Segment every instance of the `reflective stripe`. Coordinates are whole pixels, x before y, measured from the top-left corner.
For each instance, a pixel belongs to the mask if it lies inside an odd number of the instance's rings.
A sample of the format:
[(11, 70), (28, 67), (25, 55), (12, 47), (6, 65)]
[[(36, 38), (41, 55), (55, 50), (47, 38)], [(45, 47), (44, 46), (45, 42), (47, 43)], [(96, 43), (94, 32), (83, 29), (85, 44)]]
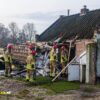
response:
[(32, 65), (31, 64), (27, 64), (26, 68), (28, 69), (32, 69)]
[(5, 62), (9, 62), (12, 63), (12, 57), (9, 55), (4, 55), (4, 58)]

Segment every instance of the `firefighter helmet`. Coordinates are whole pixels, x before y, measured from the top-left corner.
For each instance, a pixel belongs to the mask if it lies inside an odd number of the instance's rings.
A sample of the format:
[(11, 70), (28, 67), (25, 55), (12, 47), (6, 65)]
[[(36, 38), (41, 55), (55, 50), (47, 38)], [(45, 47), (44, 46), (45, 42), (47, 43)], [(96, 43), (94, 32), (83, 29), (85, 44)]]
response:
[(61, 49), (64, 50), (65, 48), (65, 46), (62, 46)]
[(53, 48), (56, 49), (57, 47), (57, 45), (54, 45)]
[(29, 49), (31, 50), (36, 46), (33, 45), (29, 45)]
[(31, 54), (34, 55), (36, 55), (36, 51), (34, 50), (32, 50)]
[(13, 44), (8, 44), (7, 47), (8, 49), (12, 49), (13, 48)]

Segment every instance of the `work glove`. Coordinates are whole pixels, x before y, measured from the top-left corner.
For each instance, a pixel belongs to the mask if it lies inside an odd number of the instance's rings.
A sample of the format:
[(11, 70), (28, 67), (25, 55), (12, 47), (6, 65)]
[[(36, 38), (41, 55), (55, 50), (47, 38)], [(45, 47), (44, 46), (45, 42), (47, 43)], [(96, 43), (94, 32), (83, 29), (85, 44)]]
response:
[(32, 64), (32, 68), (34, 68), (34, 64)]
[(66, 58), (62, 57), (63, 61), (65, 61), (65, 59)]
[(13, 65), (12, 63), (11, 68), (14, 69), (15, 67), (14, 63)]
[(56, 60), (56, 56), (54, 56), (55, 61)]
[(32, 67), (35, 71), (35, 66), (36, 65), (32, 64)]

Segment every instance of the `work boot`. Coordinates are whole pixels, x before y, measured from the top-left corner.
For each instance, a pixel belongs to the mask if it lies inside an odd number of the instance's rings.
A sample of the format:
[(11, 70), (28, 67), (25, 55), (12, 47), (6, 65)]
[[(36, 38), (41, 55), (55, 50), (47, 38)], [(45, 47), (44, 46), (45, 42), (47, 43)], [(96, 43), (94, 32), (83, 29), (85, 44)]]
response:
[(5, 70), (5, 77), (8, 77), (8, 72), (9, 71)]
[(24, 80), (28, 82), (30, 80), (28, 79)]
[(58, 71), (54, 74), (58, 75), (60, 73)]
[(13, 76), (10, 74), (8, 74), (8, 77), (11, 78)]
[(26, 81), (29, 81), (29, 77), (30, 76), (26, 75)]
[(52, 77), (55, 77), (55, 73), (52, 73)]
[(5, 74), (5, 77), (7, 77), (9, 76)]
[(30, 82), (35, 82), (35, 80), (31, 78), (29, 81)]
[(50, 73), (50, 77), (52, 77), (52, 73)]

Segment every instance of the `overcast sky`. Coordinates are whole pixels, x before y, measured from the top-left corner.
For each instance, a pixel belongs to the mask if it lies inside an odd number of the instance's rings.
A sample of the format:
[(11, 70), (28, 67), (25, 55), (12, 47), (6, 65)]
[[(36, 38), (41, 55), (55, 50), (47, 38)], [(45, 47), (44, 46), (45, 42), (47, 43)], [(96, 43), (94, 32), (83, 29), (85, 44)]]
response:
[(70, 9), (70, 14), (72, 14), (79, 13), (81, 8), (84, 6), (82, 5), (87, 5), (87, 7), (91, 10), (98, 9), (100, 8), (100, 4), (99, 0), (0, 0), (0, 22), (6, 25), (6, 26), (11, 22), (13, 21), (17, 23), (20, 28), (26, 23), (29, 22), (31, 22), (35, 24), (35, 27), (37, 31), (37, 34), (39, 34), (41, 33), (47, 28), (56, 20), (58, 19), (60, 15), (67, 15), (67, 9)]

